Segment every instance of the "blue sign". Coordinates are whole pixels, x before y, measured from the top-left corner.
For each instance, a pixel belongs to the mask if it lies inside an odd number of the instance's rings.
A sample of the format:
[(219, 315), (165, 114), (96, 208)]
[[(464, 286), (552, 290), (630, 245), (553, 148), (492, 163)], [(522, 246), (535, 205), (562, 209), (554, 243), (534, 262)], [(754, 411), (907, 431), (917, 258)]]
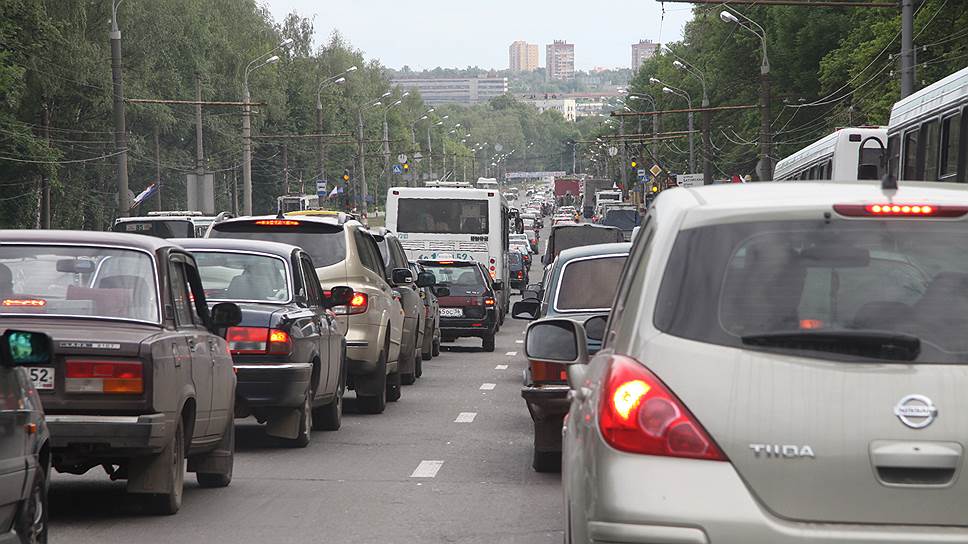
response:
[(646, 170), (642, 169), (638, 169), (637, 172), (637, 177), (639, 181), (641, 181), (645, 180), (646, 176)]
[(399, 175), (403, 173), (403, 169), (402, 165), (398, 164), (393, 164), (392, 167), (392, 173), (395, 174)]
[(328, 194), (327, 185), (326, 181), (317, 181), (316, 184), (317, 196), (320, 198), (325, 198)]

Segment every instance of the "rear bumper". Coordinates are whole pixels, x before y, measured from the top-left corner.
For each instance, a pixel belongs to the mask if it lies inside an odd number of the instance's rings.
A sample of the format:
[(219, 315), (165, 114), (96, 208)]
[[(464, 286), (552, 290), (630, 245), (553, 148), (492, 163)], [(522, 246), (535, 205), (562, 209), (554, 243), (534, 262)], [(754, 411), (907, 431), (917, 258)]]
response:
[(372, 325), (361, 323), (357, 324), (353, 323), (348, 329), (346, 335), (346, 347), (347, 373), (352, 376), (372, 374), (376, 370), (381, 350), (383, 346), (380, 342), (381, 329), (380, 325)]
[(562, 448), (562, 428), (564, 416), (568, 413), (570, 405), (568, 394), (570, 387), (566, 385), (551, 384), (540, 386), (525, 384), (520, 393), (525, 400), (534, 424), (534, 446), (536, 451), (543, 452), (560, 452)]
[(582, 460), (571, 458), (572, 448), (565, 452), (563, 478), (567, 479), (567, 500), (571, 501), (577, 486), (587, 484), (595, 487), (581, 489), (587, 500), (589, 520), (582, 520), (575, 506), (571, 507), (573, 527), (586, 535), (574, 534), (573, 539), (603, 544), (610, 543), (667, 543), (700, 544), (727, 542), (741, 542), (745, 544), (860, 544), (893, 543), (899, 544), (968, 543), (968, 527), (916, 526), (795, 522), (779, 518), (764, 508), (752, 495), (731, 464), (727, 462), (689, 460), (622, 453), (612, 449), (596, 438), (595, 445), (584, 451), (592, 453), (591, 466), (581, 467)]
[(270, 364), (246, 364), (235, 365), (237, 376), (236, 396), (249, 408), (265, 407), (281, 407), (292, 408), (301, 406), (310, 383), (312, 374), (312, 363), (272, 363)]
[(440, 328), (442, 336), (453, 338), (464, 337), (482, 337), (494, 333), (496, 326), (496, 310), (489, 310), (486, 316), (478, 319), (464, 318), (449, 318), (441, 317), (440, 322)]
[(110, 454), (128, 450), (139, 453), (159, 453), (167, 443), (174, 429), (164, 414), (158, 413), (136, 416), (61, 415), (46, 415), (46, 421), (50, 432), (52, 449), (56, 451), (60, 450), (81, 449), (95, 453)]

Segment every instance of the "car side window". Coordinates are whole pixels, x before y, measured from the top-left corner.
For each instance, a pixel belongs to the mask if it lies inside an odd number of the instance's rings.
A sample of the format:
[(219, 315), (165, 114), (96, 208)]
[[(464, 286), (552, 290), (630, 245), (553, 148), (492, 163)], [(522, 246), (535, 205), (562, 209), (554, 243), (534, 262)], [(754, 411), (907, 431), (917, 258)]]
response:
[(384, 263), (380, 250), (377, 246), (377, 242), (371, 237), (364, 236), (365, 244), (368, 248), (368, 250), (371, 255), (371, 259), (374, 265), (373, 271), (383, 276), (385, 274), (386, 263)]
[(321, 299), (321, 288), (314, 268), (309, 258), (304, 255), (300, 260), (307, 289), (306, 296), (311, 306), (319, 306)]
[(184, 271), (190, 294), (189, 298), (193, 321), (198, 326), (205, 327), (208, 319), (208, 309), (205, 300), (204, 290), (198, 270), (193, 262), (183, 262)]
[(618, 325), (622, 320), (631, 285), (644, 271), (651, 254), (654, 239), (657, 228), (653, 215), (649, 212), (644, 220), (641, 231), (636, 241), (633, 245), (616, 293), (616, 299), (613, 309), (610, 313), (605, 336), (603, 340), (603, 347), (606, 346), (615, 333)]
[(354, 237), (356, 241), (357, 249), (362, 265), (373, 272), (382, 276), (383, 272), (380, 260), (375, 258), (371, 240), (365, 234), (358, 230), (354, 231)]
[(191, 298), (188, 284), (182, 262), (172, 260), (169, 264), (169, 278), (176, 323), (177, 327), (188, 327), (195, 325), (193, 317), (194, 311), (191, 307)]
[(408, 261), (405, 253), (399, 240), (394, 238), (390, 238), (391, 242), (391, 246), (395, 255), (396, 264), (394, 266), (398, 268), (406, 268)]

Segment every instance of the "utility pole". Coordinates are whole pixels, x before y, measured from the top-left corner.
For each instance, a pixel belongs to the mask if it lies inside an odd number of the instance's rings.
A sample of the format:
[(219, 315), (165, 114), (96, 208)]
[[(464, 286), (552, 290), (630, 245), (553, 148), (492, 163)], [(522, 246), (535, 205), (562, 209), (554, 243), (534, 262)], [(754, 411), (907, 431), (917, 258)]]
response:
[(130, 205), (130, 200), (128, 192), (127, 153), (127, 140), (123, 91), (122, 67), (121, 34), (117, 21), (118, 6), (122, 0), (113, 0), (112, 7), (112, 26), (110, 34), (112, 65), (112, 75), (113, 109), (115, 150), (117, 154), (116, 174), (117, 206), (117, 217), (124, 217), (128, 216)]
[(900, 0), (901, 14), (901, 52), (900, 56), (901, 64), (901, 98), (907, 97), (914, 92), (915, 80), (914, 47), (913, 43), (914, 23), (914, 0)]
[[(622, 164), (620, 169), (622, 190), (623, 192), (628, 190), (628, 174), (629, 162), (627, 156), (627, 147), (624, 140), (619, 142), (620, 150), (621, 153), (620, 158)], [(624, 136), (625, 132), (625, 119), (621, 117), (619, 124), (619, 132), (620, 136)]]
[(384, 177), (385, 185), (388, 189), (391, 185), (390, 156), (388, 126), (387, 113), (389, 109), (388, 107), (384, 112), (383, 127), (383, 146), (384, 168)]
[(155, 152), (155, 159), (156, 171), (155, 176), (156, 180), (157, 200), (157, 207), (159, 211), (163, 210), (162, 199), (161, 163), (160, 162), (160, 130), (156, 123), (154, 127), (153, 132)]
[[(196, 193), (195, 197), (195, 201), (199, 203), (199, 208), (204, 210), (205, 204), (208, 200), (206, 193), (208, 188), (205, 182), (204, 155), (202, 120), (202, 107), (201, 102), (202, 98), (200, 73), (195, 73), (196, 91), (195, 119), (196, 139), (196, 180), (194, 185)], [(188, 201), (192, 200), (191, 194)]]
[(761, 81), (760, 96), (761, 108), (760, 153), (761, 157), (757, 166), (759, 181), (771, 181), (773, 176), (773, 169), (771, 153), (772, 143), (772, 138), (770, 122), (771, 116), (770, 69), (764, 42), (761, 70)]
[(284, 194), (289, 196), (290, 192), (289, 174), (288, 155), (288, 142), (284, 142), (282, 152), (283, 169), (284, 187)]
[[(51, 201), (50, 178), (46, 170), (41, 178), (40, 207), (40, 229), (50, 229), (51, 223)], [(48, 146), (50, 146), (50, 133), (49, 131), (50, 117), (49, 105), (45, 99), (43, 107), (42, 114), (43, 134)]]
[(365, 173), (365, 150), (364, 135), (363, 112), (363, 108), (360, 108), (358, 118), (358, 143), (359, 165), (359, 174), (358, 179), (359, 189), (359, 193), (362, 197), (362, 213), (365, 219), (367, 212), (367, 189)]
[(427, 138), (428, 160), (428, 170), (429, 174), (428, 179), (433, 180), (433, 154), (432, 145), (431, 130), (433, 123), (429, 121), (427, 132)]
[(325, 147), (323, 143), (323, 111), (321, 102), (317, 100), (316, 117), (317, 131), (318, 135), (317, 140), (317, 180), (324, 180), (325, 178), (324, 166), (325, 160)]
[(251, 216), (253, 212), (252, 197), (251, 154), (252, 150), (251, 127), (251, 115), (250, 96), (247, 84), (244, 89), (243, 104), (243, 120), (242, 125), (243, 147), (243, 211), (244, 215)]

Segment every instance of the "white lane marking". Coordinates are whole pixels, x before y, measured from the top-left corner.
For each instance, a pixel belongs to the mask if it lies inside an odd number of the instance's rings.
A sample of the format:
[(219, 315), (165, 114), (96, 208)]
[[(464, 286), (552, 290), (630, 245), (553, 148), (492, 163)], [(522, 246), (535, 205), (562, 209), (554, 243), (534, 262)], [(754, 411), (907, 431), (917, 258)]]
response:
[(473, 422), (477, 414), (476, 412), (461, 412), (454, 421), (456, 423), (469, 423)]
[(518, 344), (522, 344), (525, 342), (522, 340), (516, 340), (515, 343)]
[(493, 383), (484, 383), (480, 386), (479, 390), (494, 390), (497, 384)]
[(517, 356), (518, 351), (508, 351), (510, 352), (506, 352), (506, 356)]
[(508, 369), (508, 365), (504, 364), (500, 364), (502, 365), (496, 365), (495, 370), (504, 370)]
[(434, 478), (444, 463), (444, 460), (422, 460), (410, 476), (412, 478)]

